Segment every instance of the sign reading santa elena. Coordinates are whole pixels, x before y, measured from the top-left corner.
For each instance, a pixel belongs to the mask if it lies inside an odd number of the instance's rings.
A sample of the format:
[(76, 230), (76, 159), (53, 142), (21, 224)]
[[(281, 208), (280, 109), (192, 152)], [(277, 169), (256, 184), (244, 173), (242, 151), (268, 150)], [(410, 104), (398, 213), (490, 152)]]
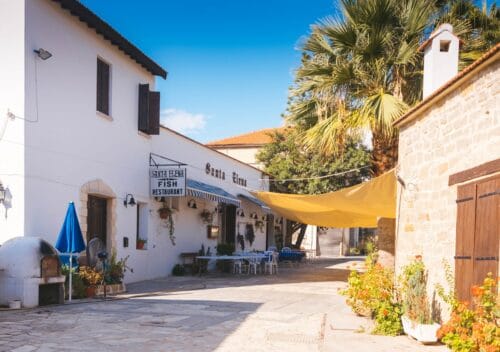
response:
[(150, 193), (152, 197), (180, 197), (186, 195), (186, 168), (172, 167), (159, 167), (150, 169)]

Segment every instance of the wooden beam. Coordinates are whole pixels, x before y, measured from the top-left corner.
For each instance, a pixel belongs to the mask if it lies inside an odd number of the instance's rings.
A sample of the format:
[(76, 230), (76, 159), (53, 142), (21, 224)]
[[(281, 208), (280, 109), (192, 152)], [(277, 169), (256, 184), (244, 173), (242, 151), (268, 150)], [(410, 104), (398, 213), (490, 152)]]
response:
[(481, 177), (489, 175), (500, 171), (500, 158), (492, 161), (482, 164), (473, 168), (456, 173), (449, 176), (449, 186), (475, 179)]

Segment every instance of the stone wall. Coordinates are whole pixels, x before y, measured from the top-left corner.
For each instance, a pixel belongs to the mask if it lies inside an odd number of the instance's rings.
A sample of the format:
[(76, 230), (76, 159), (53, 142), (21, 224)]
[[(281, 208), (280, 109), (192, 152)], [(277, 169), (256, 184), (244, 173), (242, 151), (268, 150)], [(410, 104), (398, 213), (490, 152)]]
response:
[(375, 233), (377, 238), (378, 258), (378, 263), (387, 268), (394, 269), (395, 239), (395, 219), (383, 218), (379, 218), (378, 225)]
[(398, 184), (398, 209), (396, 245), (396, 272), (400, 273), (402, 267), (416, 255), (421, 255), (428, 269), (429, 294), (432, 299), (435, 290), (435, 284), (440, 283), (446, 286), (443, 261), (448, 262), (454, 272), (454, 263), (456, 227), (456, 203), (457, 185), (448, 186), (449, 175), (477, 166), (486, 162), (500, 158), (500, 60), (485, 68), (460, 87), (437, 102), (415, 119), (400, 128), (399, 155), (399, 166), (398, 175), (405, 181), (405, 188)]

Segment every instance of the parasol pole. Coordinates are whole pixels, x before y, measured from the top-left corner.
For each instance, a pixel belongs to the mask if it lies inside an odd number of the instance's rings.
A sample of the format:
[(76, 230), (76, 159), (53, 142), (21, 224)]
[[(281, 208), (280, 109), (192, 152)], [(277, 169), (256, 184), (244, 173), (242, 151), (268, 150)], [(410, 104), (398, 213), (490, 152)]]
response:
[(72, 300), (72, 254), (70, 251), (69, 264), (69, 302), (73, 301)]

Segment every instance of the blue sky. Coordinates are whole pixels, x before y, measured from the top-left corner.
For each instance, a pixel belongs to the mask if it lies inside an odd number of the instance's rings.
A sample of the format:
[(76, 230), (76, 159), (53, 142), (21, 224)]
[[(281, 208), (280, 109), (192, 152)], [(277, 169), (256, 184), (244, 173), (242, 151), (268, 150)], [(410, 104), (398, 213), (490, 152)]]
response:
[(82, 2), (167, 70), (169, 75), (166, 81), (158, 79), (157, 87), (161, 92), (163, 119), (182, 132), (200, 141), (205, 142), (263, 128), (280, 126), (282, 122), (280, 115), (286, 108), (287, 90), (293, 79), (293, 70), (300, 64), (300, 53), (297, 49), (302, 37), (310, 31), (310, 24), (334, 12), (334, 0), (141, 0), (82, 0)]

